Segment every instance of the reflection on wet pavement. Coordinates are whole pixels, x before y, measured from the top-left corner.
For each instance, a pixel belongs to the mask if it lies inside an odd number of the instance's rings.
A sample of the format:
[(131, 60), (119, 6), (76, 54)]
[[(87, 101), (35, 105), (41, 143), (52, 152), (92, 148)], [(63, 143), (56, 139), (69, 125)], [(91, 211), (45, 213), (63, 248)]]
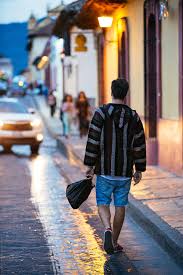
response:
[(124, 253), (118, 253), (114, 255), (113, 255), (105, 262), (104, 267), (104, 274), (107, 275), (112, 275), (110, 274), (117, 275), (124, 275), (128, 274), (133, 275), (137, 275), (138, 273), (131, 267), (131, 263), (130, 262), (127, 258)]
[[(53, 266), (50, 257), (50, 251), (45, 236), (43, 227), (38, 217), (38, 213), (34, 205), (30, 200), (30, 194), (31, 176), (27, 165), (28, 157), (17, 158), (17, 154), (2, 154), (0, 158), (0, 225), (0, 240), (1, 244), (0, 251), (0, 274), (7, 275), (15, 274), (20, 275), (54, 275)], [(17, 146), (17, 147), (13, 149), (16, 151), (21, 148)], [(30, 152), (24, 147), (26, 149), (25, 156)]]
[[(127, 214), (122, 233), (118, 241), (123, 245), (125, 253), (121, 253), (118, 255), (113, 255), (107, 260), (104, 254), (102, 248), (103, 229), (99, 220), (96, 209), (94, 191), (90, 196), (86, 203), (79, 209), (82, 211), (71, 209), (65, 197), (66, 182), (60, 174), (72, 181), (83, 175), (85, 168), (79, 165), (79, 161), (74, 159), (72, 154), (69, 150), (69, 161), (59, 154), (56, 148), (56, 141), (48, 135), (45, 129), (45, 135), (39, 156), (30, 156), (30, 151), (29, 146), (13, 146), (10, 166), (7, 162), (7, 170), (5, 175), (6, 181), (16, 161), (15, 176), (12, 180), (16, 201), (21, 194), (20, 201), (15, 206), (24, 201), (28, 204), (32, 204), (29, 199), (30, 195), (30, 189), (26, 198), (24, 187), (29, 188), (29, 181), (25, 180), (20, 177), (21, 173), (26, 177), (32, 178), (31, 183), (31, 199), (34, 205), (34, 215), (29, 222), (39, 224), (39, 228), (32, 230), (32, 225), (28, 227), (30, 234), (37, 232), (42, 242), (36, 242), (35, 246), (31, 239), (28, 243), (29, 248), (34, 250), (31, 254), (33, 259), (39, 267), (40, 272), (32, 273), (23, 272), (17, 274), (28, 275), (45, 275), (51, 273), (40, 273), (44, 270), (49, 271), (51, 264), (49, 260), (50, 256), (55, 269), (55, 274), (113, 274), (144, 274), (148, 275), (157, 274), (183, 274), (172, 260), (144, 230)], [(29, 239), (29, 235), (23, 235), (19, 227), (23, 225), (18, 220), (14, 222), (17, 230), (16, 242), (17, 236), (26, 243)], [(21, 211), (31, 215), (30, 210), (20, 204), (20, 209), (17, 213), (18, 219)], [(20, 193), (15, 185), (16, 177), (20, 188)], [(10, 230), (8, 234), (15, 234), (10, 223)], [(30, 260), (25, 264), (29, 271)], [(22, 254), (22, 259), (26, 258), (25, 251)], [(44, 262), (45, 266), (40, 266), (40, 261)], [(2, 152), (2, 157), (9, 158)], [(1, 166), (0, 173), (5, 173)], [(42, 256), (45, 251), (48, 257)], [(27, 223), (27, 219), (22, 218), (25, 223)], [(34, 258), (34, 253), (40, 256)], [(44, 248), (40, 247), (44, 242)], [(48, 251), (47, 243), (50, 246)], [(26, 169), (28, 164), (30, 169)], [(7, 229), (5, 233), (7, 236)]]
[(69, 205), (65, 197), (65, 192), (66, 184), (64, 178), (61, 177), (56, 168), (50, 156), (45, 154), (33, 159), (31, 164), (32, 178), (32, 186), (31, 191), (32, 195), (32, 199), (39, 211), (40, 215), (40, 219), (47, 233), (47, 237), (50, 248), (53, 252), (57, 270), (62, 274), (103, 274), (103, 267), (106, 259), (100, 247), (99, 240), (97, 240), (93, 230), (87, 222), (82, 214), (79, 210), (72, 210)]

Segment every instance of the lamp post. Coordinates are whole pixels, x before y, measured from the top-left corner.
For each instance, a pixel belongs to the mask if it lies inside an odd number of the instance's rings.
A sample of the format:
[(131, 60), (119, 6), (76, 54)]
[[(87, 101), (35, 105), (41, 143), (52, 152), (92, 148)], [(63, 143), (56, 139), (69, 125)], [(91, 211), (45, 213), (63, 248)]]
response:
[(63, 99), (65, 95), (65, 80), (64, 67), (64, 63), (65, 53), (63, 52), (61, 52), (61, 56), (62, 70), (62, 83), (63, 95)]
[(114, 43), (118, 43), (118, 41), (116, 40), (107, 40), (106, 37), (106, 29), (111, 28), (113, 23), (113, 17), (111, 16), (100, 16), (102, 17), (98, 17), (98, 20), (100, 28), (102, 29), (104, 42)]

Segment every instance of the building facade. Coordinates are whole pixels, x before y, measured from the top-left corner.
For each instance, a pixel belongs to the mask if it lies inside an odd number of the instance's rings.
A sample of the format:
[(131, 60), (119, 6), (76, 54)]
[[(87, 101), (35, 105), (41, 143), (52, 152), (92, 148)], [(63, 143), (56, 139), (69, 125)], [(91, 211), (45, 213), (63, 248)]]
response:
[(174, 0), (164, 1), (164, 8), (168, 8), (168, 12), (165, 19), (161, 14), (161, 1), (151, 0), (130, 0), (123, 4), (119, 4), (110, 14), (113, 18), (113, 24), (103, 32), (103, 42), (100, 49), (103, 56), (102, 60), (103, 64), (102, 76), (103, 95), (104, 101), (110, 101), (110, 89), (111, 81), (118, 77), (125, 77), (129, 80), (130, 86), (130, 92), (127, 101), (132, 108), (136, 109), (144, 122), (147, 141), (147, 152), (148, 164), (159, 165), (175, 173), (182, 174), (183, 170), (183, 118), (182, 63), (182, 1)]
[[(130, 86), (129, 94), (125, 102), (138, 112), (144, 124), (146, 134), (147, 146), (147, 156), (148, 164), (153, 165), (159, 165), (164, 168), (181, 175), (183, 174), (183, 59), (182, 55), (183, 51), (183, 0), (107, 0), (87, 0), (85, 1), (79, 0), (68, 6), (65, 11), (63, 20), (58, 21), (56, 32), (61, 29), (62, 34), (71, 30), (73, 25), (83, 30), (92, 29), (94, 32), (97, 51), (97, 65), (98, 93), (99, 103), (102, 104), (111, 100), (111, 81), (118, 77), (124, 77), (128, 79)], [(109, 16), (113, 18), (113, 22), (111, 26), (107, 28), (99, 28), (98, 19), (101, 16)], [(68, 41), (68, 36), (62, 37)], [(73, 42), (70, 44), (72, 48)]]
[(95, 107), (98, 103), (98, 67), (97, 50), (96, 37), (95, 30), (91, 29), (89, 25), (87, 25), (87, 28), (80, 27), (75, 20), (75, 17), (82, 8), (82, 1), (76, 1), (64, 7), (59, 16), (53, 29), (53, 34), (60, 38), (64, 39), (64, 56), (62, 60), (63, 70), (64, 88), (64, 94), (70, 93), (75, 99), (77, 97), (80, 91), (84, 91), (89, 99), (91, 104)]
[[(41, 61), (41, 58), (45, 55), (47, 58), (51, 51), (50, 47), (54, 44), (51, 42), (52, 30), (57, 18), (64, 6), (65, 5), (61, 4), (53, 9), (47, 9), (47, 15), (43, 18), (37, 20), (33, 14), (31, 15), (28, 21), (28, 34), (27, 49), (29, 53), (29, 67), (31, 75), (31, 82), (39, 81), (46, 82), (47, 86), (52, 89), (55, 85), (52, 80), (53, 80), (53, 73), (51, 73), (50, 63), (45, 59), (46, 62), (44, 62), (44, 57)], [(42, 65), (46, 64), (46, 68), (42, 71)], [(38, 63), (40, 65), (40, 69), (39, 67)]]
[(66, 56), (65, 55), (64, 66), (65, 88), (65, 92), (71, 94), (75, 99), (80, 91), (84, 91), (89, 99), (92, 105), (96, 106), (98, 103), (98, 86), (97, 63), (97, 51), (95, 41), (95, 36), (93, 30), (82, 30), (73, 25), (70, 31), (70, 55)]

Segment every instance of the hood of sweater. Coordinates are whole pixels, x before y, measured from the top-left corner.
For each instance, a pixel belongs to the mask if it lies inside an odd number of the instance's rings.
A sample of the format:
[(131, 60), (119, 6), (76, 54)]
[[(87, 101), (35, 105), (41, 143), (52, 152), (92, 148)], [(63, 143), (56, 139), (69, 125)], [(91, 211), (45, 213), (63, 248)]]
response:
[(116, 126), (120, 128), (122, 128), (126, 123), (127, 122), (132, 118), (133, 114), (133, 112), (136, 113), (130, 107), (124, 104), (118, 104), (110, 103), (106, 105), (107, 115), (108, 115), (113, 119)]

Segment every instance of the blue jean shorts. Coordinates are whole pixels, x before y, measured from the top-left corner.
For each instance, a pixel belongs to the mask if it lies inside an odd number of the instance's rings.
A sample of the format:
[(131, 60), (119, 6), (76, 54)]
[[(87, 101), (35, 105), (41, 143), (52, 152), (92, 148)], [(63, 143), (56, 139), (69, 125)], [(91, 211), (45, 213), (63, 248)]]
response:
[(96, 195), (97, 205), (110, 205), (110, 204), (112, 200), (112, 195), (114, 200), (114, 205), (119, 207), (124, 206), (128, 204), (128, 195), (130, 190), (131, 182), (131, 178), (127, 179), (115, 180), (108, 179), (101, 176), (97, 176), (96, 185)]

